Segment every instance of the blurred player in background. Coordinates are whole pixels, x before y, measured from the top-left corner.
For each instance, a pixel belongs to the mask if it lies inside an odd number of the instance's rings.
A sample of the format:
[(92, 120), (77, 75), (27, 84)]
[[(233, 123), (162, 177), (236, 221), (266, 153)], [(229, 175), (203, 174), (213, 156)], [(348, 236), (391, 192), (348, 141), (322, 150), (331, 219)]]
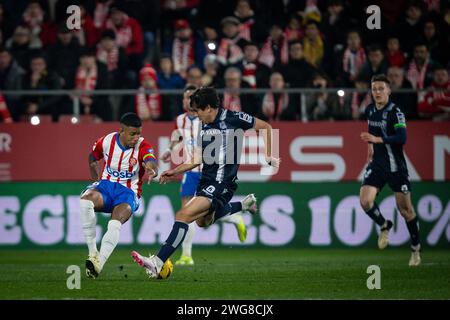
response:
[(361, 139), (368, 143), (368, 163), (360, 191), (360, 198), (361, 204), (368, 216), (381, 227), (377, 246), (383, 250), (389, 243), (389, 231), (393, 226), (393, 222), (384, 218), (374, 199), (387, 182), (394, 193), (398, 209), (405, 220), (411, 239), (411, 255), (408, 266), (418, 266), (421, 262), (418, 220), (411, 201), (411, 189), (407, 166), (403, 151), (403, 146), (406, 142), (406, 124), (405, 117), (400, 108), (390, 101), (390, 83), (386, 76), (381, 74), (373, 76), (371, 82), (372, 95), (375, 103), (367, 106), (365, 113), (368, 123), (368, 132), (361, 133)]
[(145, 257), (133, 250), (132, 257), (139, 265), (143, 267), (150, 278), (157, 278), (164, 264), (184, 240), (190, 224), (195, 220), (200, 227), (206, 227), (224, 217), (240, 211), (248, 211), (256, 214), (256, 197), (252, 194), (247, 195), (242, 201), (230, 202), (237, 188), (237, 175), (244, 131), (251, 129), (264, 131), (263, 137), (265, 144), (266, 160), (269, 165), (278, 167), (279, 159), (272, 157), (272, 128), (268, 123), (243, 112), (232, 112), (221, 107), (219, 98), (214, 88), (200, 88), (195, 91), (190, 98), (190, 106), (197, 114), (202, 123), (197, 146), (194, 151), (193, 161), (189, 160), (173, 169), (165, 171), (160, 178), (160, 183), (165, 183), (177, 175), (191, 170), (202, 165), (202, 175), (194, 197), (183, 207), (176, 214), (174, 225), (167, 239), (156, 255)]
[[(183, 99), (183, 108), (186, 112), (180, 115), (176, 119), (176, 127), (173, 133), (169, 149), (165, 151), (161, 157), (163, 162), (170, 162), (172, 152), (181, 146), (184, 146), (183, 153), (192, 160), (194, 147), (197, 145), (197, 139), (199, 131), (201, 127), (201, 122), (194, 111), (190, 109), (190, 97), (197, 88), (192, 85), (187, 85), (184, 90)], [(201, 166), (197, 167), (184, 173), (182, 180), (180, 191), (181, 203), (181, 207), (184, 207), (194, 195), (200, 181), (201, 175)], [(182, 245), (182, 253), (180, 259), (175, 262), (176, 265), (193, 265), (194, 261), (192, 257), (192, 246), (196, 226), (190, 222), (188, 230)], [(222, 222), (226, 222), (233, 223), (237, 230), (240, 241), (243, 242), (246, 240), (247, 232), (245, 224), (241, 215), (237, 213), (232, 215), (226, 216), (221, 219)]]
[[(142, 131), (140, 118), (134, 113), (126, 113), (121, 117), (120, 122), (121, 127), (120, 132), (113, 132), (98, 139), (89, 155), (89, 165), (91, 177), (95, 182), (87, 187), (81, 196), (80, 205), (80, 213), (83, 231), (89, 251), (89, 255), (86, 261), (86, 276), (96, 279), (118, 242), (121, 227), (139, 207), (139, 200), (141, 196), (144, 173), (148, 173), (148, 182), (157, 176), (157, 161), (154, 150), (141, 135)], [(96, 217), (95, 212), (111, 213), (111, 219), (108, 224), (107, 231), (102, 238), (100, 252), (96, 246)], [(105, 163), (101, 176), (99, 176), (99, 162), (103, 158)]]

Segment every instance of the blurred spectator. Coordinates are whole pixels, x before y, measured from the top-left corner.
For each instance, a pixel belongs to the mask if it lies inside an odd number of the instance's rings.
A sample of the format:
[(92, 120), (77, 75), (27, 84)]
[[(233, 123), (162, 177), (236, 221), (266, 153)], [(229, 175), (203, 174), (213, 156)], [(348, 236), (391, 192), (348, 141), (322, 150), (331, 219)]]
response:
[(413, 89), (411, 84), (405, 77), (405, 73), (403, 69), (397, 66), (390, 66), (387, 71), (387, 77), (389, 80), (392, 93), (391, 92), (390, 98), (401, 110), (404, 113), (407, 120), (414, 120), (418, 118), (417, 107), (417, 94), (414, 92), (395, 92), (395, 90), (400, 89)]
[[(361, 76), (355, 79), (355, 87), (358, 91), (345, 96), (344, 101), (344, 105), (350, 104), (349, 108), (345, 107), (344, 106), (344, 110), (350, 110), (351, 114), (351, 119), (356, 120), (363, 119), (367, 105), (372, 102), (372, 98), (371, 93), (369, 89), (369, 84), (365, 77)], [(348, 119), (345, 115), (343, 119)], [(349, 100), (349, 96), (351, 99)]]
[(201, 87), (203, 73), (201, 69), (198, 67), (194, 65), (190, 67), (187, 72), (186, 83), (192, 85), (196, 86), (197, 88)]
[(397, 36), (389, 36), (387, 42), (387, 46), (386, 57), (390, 66), (394, 66), (401, 67), (405, 64), (405, 55), (403, 51), (401, 50), (400, 46), (400, 42)]
[(102, 33), (100, 41), (97, 46), (96, 56), (97, 60), (103, 63), (107, 67), (108, 77), (108, 87), (113, 88), (121, 88), (130, 86), (131, 79), (126, 79), (127, 58), (123, 49), (118, 47), (115, 41), (116, 34), (111, 30), (106, 30)]
[(377, 74), (385, 74), (387, 70), (388, 66), (387, 62), (384, 58), (383, 50), (380, 45), (373, 44), (368, 49), (368, 56), (367, 54), (368, 59), (362, 68), (359, 77), (369, 83), (372, 77)]
[(32, 0), (28, 4), (22, 16), (22, 24), (27, 25), (31, 32), (30, 48), (44, 48), (51, 44), (56, 43), (56, 26), (51, 22), (44, 20), (45, 16), (45, 13), (39, 1)]
[(417, 41), (417, 36), (421, 34), (422, 28), (422, 21), (423, 17), (424, 9), (423, 1), (417, 0), (413, 0), (408, 3), (405, 13), (405, 16), (399, 23), (395, 29), (399, 31), (399, 37), (401, 41), (401, 46), (408, 54), (412, 52), (414, 42)]
[(12, 37), (6, 42), (6, 47), (10, 50), (11, 54), (15, 57), (15, 59), (21, 67), (25, 70), (29, 70), (31, 57), (33, 54), (33, 50), (30, 45), (31, 41), (31, 32), (29, 28), (25, 25), (18, 25), (15, 30)]
[(283, 90), (285, 87), (285, 83), (282, 74), (278, 72), (273, 72), (270, 77), (270, 86), (271, 90), (264, 95), (262, 101), (262, 105), (261, 109), (263, 116), (266, 120), (296, 120), (296, 115), (297, 105), (292, 97), (287, 93), (282, 91), (280, 92), (273, 92), (272, 90)]
[(252, 9), (251, 4), (249, 0), (237, 0), (236, 7), (234, 12), (234, 16), (239, 20), (240, 24), (240, 29), (239, 34), (240, 38), (245, 40), (250, 41), (258, 42), (263, 41), (266, 36), (265, 29), (264, 25), (260, 22), (260, 18), (257, 17)]
[(202, 77), (201, 82), (202, 86), (209, 87), (216, 87), (218, 86), (219, 78), (218, 80), (219, 74), (219, 64), (218, 64), (216, 55), (212, 54), (209, 54), (205, 57), (204, 62), (204, 66), (205, 72)]
[(290, 41), (301, 40), (304, 36), (304, 30), (302, 26), (302, 21), (303, 21), (302, 17), (295, 13), (292, 13), (289, 18), (288, 23), (284, 31), (285, 36), (288, 42)]
[(414, 89), (422, 89), (430, 85), (433, 77), (432, 73), (434, 66), (434, 62), (430, 60), (429, 55), (428, 49), (424, 43), (418, 42), (414, 47), (414, 52), (413, 57), (407, 66), (407, 70), (406, 77), (411, 83)]
[[(160, 71), (158, 74), (158, 87), (161, 89), (181, 89), (185, 86), (185, 81), (178, 73), (174, 72), (171, 57), (168, 55), (163, 55), (160, 59)], [(171, 120), (179, 114), (183, 112), (181, 98), (177, 95), (162, 95), (162, 103), (165, 107), (163, 117), (164, 120)]]
[(240, 88), (250, 88), (246, 84), (242, 82), (242, 76), (241, 72), (238, 68), (234, 67), (230, 67), (226, 69), (224, 74), (225, 82), (225, 91), (223, 95), (223, 102), (222, 104), (224, 108), (233, 111), (243, 111), (251, 115), (258, 116), (259, 114), (258, 109), (259, 105), (254, 95), (246, 94), (240, 94)]
[(240, 38), (239, 33), (240, 27), (240, 23), (238, 19), (234, 17), (227, 17), (222, 20), (222, 24), (223, 38), (220, 40), (219, 45), (217, 52), (218, 61), (224, 66), (234, 65), (240, 62), (243, 58), (243, 53), (242, 48), (246, 41)]
[(13, 120), (7, 107), (3, 94), (0, 93), (0, 123), (12, 123), (13, 121)]
[(269, 80), (271, 71), (270, 68), (263, 64), (258, 61), (259, 55), (259, 50), (257, 44), (252, 42), (248, 42), (244, 47), (244, 58), (239, 66), (242, 72), (242, 80), (246, 82), (251, 88), (267, 88), (269, 84)]
[(162, 89), (181, 89), (185, 86), (185, 81), (178, 73), (173, 70), (173, 65), (171, 57), (167, 55), (163, 55), (160, 59), (160, 71), (158, 74), (158, 86)]
[(327, 11), (324, 16), (322, 20), (322, 25), (321, 29), (324, 33), (327, 44), (329, 45), (332, 52), (336, 52), (340, 51), (344, 48), (346, 41), (346, 32), (352, 25), (350, 17), (345, 8), (342, 0), (330, 0), (327, 4)]
[[(343, 103), (340, 103), (339, 98), (336, 93), (327, 93), (326, 91), (306, 95), (306, 108), (308, 119), (313, 120), (346, 120), (351, 118), (351, 116), (349, 108), (345, 109)], [(312, 87), (325, 89), (332, 86), (328, 78), (324, 75), (316, 72), (312, 77)]]
[(259, 62), (260, 62), (266, 65), (270, 68), (278, 69), (283, 66), (287, 64), (289, 59), (289, 50), (287, 37), (284, 35), (282, 27), (279, 24), (275, 24), (271, 27), (269, 36), (263, 46), (260, 53)]
[(311, 81), (312, 77), (316, 70), (311, 64), (307, 62), (304, 56), (302, 43), (298, 41), (294, 41), (289, 44), (289, 60), (288, 64), (283, 67), (282, 72), (286, 82), (288, 83), (291, 88), (306, 88)]
[[(46, 61), (43, 55), (36, 55), (31, 58), (30, 65), (30, 71), (24, 76), (23, 90), (42, 90), (44, 91), (61, 89), (61, 78), (55, 73), (48, 70)], [(34, 96), (24, 96), (23, 101), (24, 101), (22, 115), (31, 116), (37, 114), (51, 114), (54, 122), (58, 121), (60, 114), (69, 112), (68, 106), (61, 103), (62, 96), (51, 95), (51, 96), (38, 95)]]
[[(80, 56), (80, 61), (75, 78), (75, 89), (80, 90), (97, 90), (108, 89), (108, 75), (106, 66), (102, 63), (97, 61), (95, 51), (90, 49), (85, 49)], [(82, 114), (91, 115), (96, 115), (100, 119), (104, 121), (108, 121), (112, 120), (111, 106), (107, 96), (103, 95), (97, 95), (83, 94), (79, 97)]]
[[(11, 54), (6, 48), (0, 47), (0, 90), (21, 90), (23, 87), (23, 78), (25, 71), (20, 67)], [(4, 97), (6, 105), (11, 115), (15, 121), (19, 121), (20, 107), (21, 97), (17, 95), (5, 95)]]
[(143, 35), (141, 27), (137, 21), (133, 18), (128, 16), (124, 11), (123, 6), (113, 5), (110, 10), (110, 16), (106, 21), (103, 29), (110, 29), (114, 31), (116, 35), (116, 42), (118, 46), (124, 49), (128, 59), (130, 69), (131, 69), (137, 72), (141, 69), (143, 49)]
[(75, 38), (73, 32), (68, 29), (64, 23), (59, 28), (57, 36), (58, 40), (54, 45), (48, 47), (47, 52), (49, 68), (57, 73), (63, 79), (62, 87), (65, 89), (72, 89), (74, 86), (75, 73), (78, 65), (81, 48), (77, 38)]
[(366, 54), (362, 46), (361, 39), (359, 32), (355, 30), (352, 30), (347, 33), (347, 45), (344, 51), (341, 58), (338, 58), (339, 62), (337, 65), (337, 70), (335, 73), (337, 79), (340, 84), (346, 87), (354, 87), (354, 81), (358, 76), (362, 68), (366, 61)]
[(170, 54), (172, 58), (173, 66), (174, 71), (180, 74), (182, 78), (186, 78), (187, 69), (194, 64), (202, 64), (206, 52), (202, 42), (194, 37), (191, 27), (188, 21), (184, 19), (175, 20), (174, 29), (175, 27), (175, 33), (173, 41), (169, 43), (164, 52)]
[(303, 47), (305, 60), (309, 62), (309, 63), (317, 68), (321, 66), (324, 55), (324, 42), (321, 37), (318, 22), (311, 20), (306, 23), (305, 36), (303, 40)]
[(92, 18), (86, 10), (84, 6), (80, 5), (81, 13), (81, 21), (79, 30), (73, 30), (75, 36), (78, 40), (81, 46), (86, 46), (90, 48), (94, 47), (100, 39), (100, 35), (101, 29), (97, 28)]
[[(420, 115), (426, 118), (432, 118), (437, 120), (448, 119), (450, 118), (450, 83), (448, 71), (443, 67), (436, 67), (433, 74), (433, 81), (429, 88), (438, 91), (431, 92), (427, 92), (423, 100), (419, 103), (418, 108)], [(442, 91), (447, 89), (447, 92)]]
[[(423, 25), (423, 29), (422, 38), (428, 49), (430, 53), (430, 58), (434, 61), (439, 63), (443, 65), (447, 65), (449, 60), (450, 52), (450, 44), (449, 40), (448, 35), (441, 36), (441, 34), (437, 28), (436, 22), (430, 19), (425, 21)], [(447, 45), (444, 44), (447, 43)]]
[(199, 24), (205, 26), (209, 26), (217, 30), (219, 30), (221, 26), (221, 18), (233, 15), (235, 7), (235, 1), (213, 0), (200, 0), (198, 8), (198, 16)]
[(146, 93), (145, 90), (151, 90), (156, 91), (158, 90), (157, 79), (157, 74), (155, 70), (151, 64), (146, 64), (140, 71), (139, 75), (140, 83), (139, 92), (136, 96), (136, 112), (141, 119), (145, 121), (148, 120), (158, 120), (161, 118), (163, 110), (162, 109), (162, 102), (161, 95), (157, 92), (150, 93)]
[(94, 26), (98, 29), (102, 28), (106, 22), (111, 7), (114, 2), (114, 0), (96, 0), (94, 12), (93, 17)]

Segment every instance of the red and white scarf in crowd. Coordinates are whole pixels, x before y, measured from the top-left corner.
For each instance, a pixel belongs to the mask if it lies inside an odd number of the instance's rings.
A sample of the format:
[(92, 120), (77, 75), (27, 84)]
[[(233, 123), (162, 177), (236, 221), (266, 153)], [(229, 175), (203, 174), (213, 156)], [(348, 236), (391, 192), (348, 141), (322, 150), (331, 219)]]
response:
[(244, 61), (243, 64), (243, 68), (242, 79), (246, 82), (248, 83), (251, 88), (256, 88), (257, 85), (256, 80), (256, 73), (257, 65), (254, 63), (250, 63), (246, 61)]
[(172, 50), (172, 58), (174, 66), (174, 71), (178, 73), (185, 71), (195, 62), (194, 51), (194, 43), (192, 35), (188, 41), (182, 41), (176, 37), (173, 41)]
[(275, 103), (274, 94), (271, 92), (269, 92), (264, 95), (262, 105), (262, 111), (269, 119), (278, 120), (279, 120), (281, 113), (288, 107), (289, 101), (289, 96), (287, 93), (283, 93), (280, 95), (277, 103)]
[(162, 110), (162, 105), (161, 94), (157, 93), (146, 94), (144, 86), (139, 88), (140, 92), (136, 96), (135, 103), (136, 101), (136, 112), (138, 116), (142, 119), (147, 120), (151, 119), (154, 120), (160, 118)]
[(424, 88), (425, 78), (427, 72), (429, 60), (428, 62), (428, 58), (425, 63), (422, 67), (420, 71), (418, 69), (416, 64), (414, 60), (411, 61), (408, 67), (406, 78), (410, 81), (414, 89), (422, 89)]
[(108, 19), (106, 23), (106, 29), (110, 29), (114, 31), (116, 35), (116, 44), (120, 47), (124, 48), (128, 47), (132, 40), (132, 29), (128, 24), (127, 22), (129, 18), (128, 15), (124, 15), (124, 21), (122, 25), (118, 27), (110, 20), (112, 19)]
[[(271, 68), (276, 60), (272, 49), (273, 41), (271, 37), (269, 36), (262, 48), (260, 53), (259, 62), (260, 62), (266, 65)], [(280, 60), (282, 64), (287, 64), (289, 59), (288, 52), (288, 44), (287, 39), (284, 35), (279, 44), (280, 46)]]
[[(148, 120), (155, 120), (160, 118), (162, 111), (162, 102), (161, 95), (158, 93), (145, 94), (145, 88), (141, 86), (138, 93), (135, 98), (136, 108), (136, 112), (141, 119)], [(140, 71), (139, 75), (141, 84), (145, 78), (148, 77), (152, 78), (155, 84), (153, 90), (158, 89), (157, 82), (157, 75), (156, 71), (151, 64), (147, 63)]]
[(343, 57), (343, 70), (348, 73), (350, 74), (350, 80), (354, 80), (358, 75), (362, 67), (366, 61), (366, 56), (365, 52), (363, 48), (358, 49), (356, 52), (352, 52), (348, 47), (344, 52)]
[(98, 1), (95, 8), (94, 13), (94, 24), (96, 28), (101, 28), (108, 16), (109, 10), (110, 7), (113, 2), (113, 0), (109, 0), (109, 1), (103, 3)]
[(364, 111), (367, 105), (369, 105), (372, 101), (371, 94), (367, 92), (368, 93), (358, 92), (354, 92), (352, 96), (351, 105), (351, 109), (353, 113), (358, 112), (358, 114), (362, 114)]
[(217, 53), (217, 59), (221, 64), (225, 65), (230, 64), (234, 64), (242, 60), (243, 56), (243, 52), (241, 48), (236, 44), (239, 40), (239, 36), (236, 36), (235, 39), (223, 38), (221, 39)]
[(223, 107), (228, 110), (235, 111), (241, 111), (241, 103), (239, 95), (233, 95), (228, 92), (226, 92), (224, 93), (223, 102)]
[(247, 21), (241, 23), (239, 29), (239, 37), (248, 41), (251, 41), (251, 29), (254, 23), (254, 19), (250, 18), (252, 19), (245, 20)]
[[(97, 66), (95, 66), (89, 70), (85, 68), (81, 67), (78, 68), (76, 75), (75, 84), (75, 88), (78, 90), (94, 90), (96, 86), (97, 82)], [(88, 95), (82, 95), (85, 96), (90, 96)]]
[(108, 51), (103, 48), (100, 46), (97, 47), (97, 52), (96, 56), (99, 61), (104, 63), (107, 66), (108, 72), (115, 70), (118, 66), (119, 56), (119, 51), (117, 47), (114, 47), (112, 50)]

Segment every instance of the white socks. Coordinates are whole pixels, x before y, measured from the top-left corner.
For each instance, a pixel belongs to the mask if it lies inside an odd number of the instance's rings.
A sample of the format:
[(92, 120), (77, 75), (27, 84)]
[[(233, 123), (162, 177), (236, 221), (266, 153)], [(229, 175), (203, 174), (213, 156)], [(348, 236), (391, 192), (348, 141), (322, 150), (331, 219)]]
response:
[(192, 246), (193, 240), (195, 233), (195, 222), (193, 222), (188, 225), (188, 230), (186, 234), (185, 238), (182, 244), (182, 255), (185, 256), (191, 257), (192, 255)]
[(241, 215), (238, 213), (233, 213), (235, 214), (225, 216), (220, 219), (223, 222), (235, 224), (237, 225), (240, 221), (240, 219)]
[(119, 240), (121, 226), (121, 222), (117, 220), (110, 220), (108, 224), (108, 228), (105, 234), (102, 239), (100, 251), (100, 263), (102, 268), (108, 259), (112, 252), (116, 246)]
[(82, 228), (89, 251), (89, 255), (94, 255), (97, 253), (96, 240), (96, 216), (94, 210), (94, 203), (89, 200), (80, 199), (80, 216), (82, 224)]

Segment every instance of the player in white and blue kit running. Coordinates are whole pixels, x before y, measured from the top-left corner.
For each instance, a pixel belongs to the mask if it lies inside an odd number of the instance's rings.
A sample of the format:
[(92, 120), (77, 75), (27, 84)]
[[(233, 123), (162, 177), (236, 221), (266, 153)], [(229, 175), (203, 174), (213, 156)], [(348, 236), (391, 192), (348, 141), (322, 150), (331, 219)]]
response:
[(176, 213), (174, 225), (167, 239), (156, 255), (145, 257), (133, 250), (132, 257), (139, 265), (143, 267), (150, 278), (157, 278), (164, 264), (181, 244), (186, 236), (189, 223), (196, 221), (200, 227), (207, 227), (223, 217), (241, 211), (256, 212), (256, 199), (253, 194), (247, 195), (241, 202), (230, 202), (237, 188), (236, 182), (244, 131), (251, 129), (265, 131), (263, 137), (265, 142), (266, 162), (274, 167), (278, 167), (280, 161), (272, 156), (272, 127), (268, 123), (243, 112), (233, 112), (222, 108), (216, 91), (212, 88), (201, 88), (196, 90), (190, 99), (191, 106), (196, 112), (202, 123), (198, 141), (198, 145), (194, 153), (194, 161), (184, 163), (173, 169), (163, 172), (160, 179), (160, 183), (165, 183), (177, 175), (202, 165), (202, 177), (194, 197)]
[[(183, 99), (183, 108), (186, 112), (180, 115), (176, 119), (176, 126), (171, 138), (171, 142), (169, 148), (165, 151), (161, 157), (163, 162), (170, 162), (172, 152), (176, 149), (182, 147), (184, 155), (188, 158), (192, 158), (194, 149), (197, 143), (197, 137), (201, 126), (201, 122), (194, 111), (190, 109), (189, 99), (192, 94), (197, 88), (192, 85), (187, 85), (184, 90)], [(183, 176), (180, 189), (181, 207), (183, 207), (191, 200), (195, 193), (201, 178), (201, 165), (189, 171), (185, 172)], [(188, 230), (182, 245), (182, 250), (181, 257), (174, 263), (177, 265), (193, 265), (194, 261), (192, 255), (192, 245), (195, 234), (195, 225), (191, 223)], [(241, 215), (237, 213), (236, 214), (225, 216), (220, 220), (223, 222), (233, 223), (237, 230), (240, 241), (243, 242), (246, 240), (247, 230), (243, 219)]]

